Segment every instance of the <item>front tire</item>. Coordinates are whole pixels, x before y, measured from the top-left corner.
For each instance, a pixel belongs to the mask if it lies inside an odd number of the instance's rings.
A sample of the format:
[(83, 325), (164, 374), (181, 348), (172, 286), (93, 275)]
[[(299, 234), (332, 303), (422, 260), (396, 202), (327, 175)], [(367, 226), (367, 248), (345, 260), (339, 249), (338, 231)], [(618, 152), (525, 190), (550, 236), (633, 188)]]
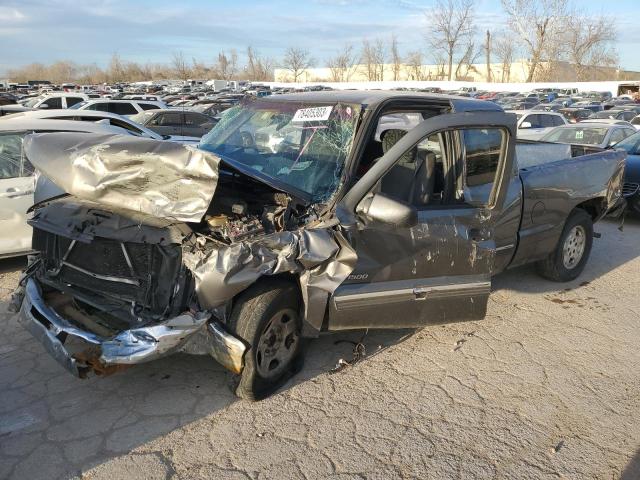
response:
[(562, 234), (554, 251), (545, 259), (537, 263), (538, 273), (545, 278), (559, 282), (567, 282), (575, 279), (582, 273), (589, 257), (593, 241), (593, 223), (590, 215), (582, 209), (576, 209), (570, 215), (565, 224)]
[(249, 346), (245, 354), (245, 364), (235, 391), (237, 396), (253, 401), (263, 399), (272, 393), (294, 374), (299, 359), (301, 323), (300, 318), (300, 296), (296, 287), (288, 282), (270, 278), (268, 281), (260, 281), (238, 296), (231, 314), (229, 325), (230, 329)]

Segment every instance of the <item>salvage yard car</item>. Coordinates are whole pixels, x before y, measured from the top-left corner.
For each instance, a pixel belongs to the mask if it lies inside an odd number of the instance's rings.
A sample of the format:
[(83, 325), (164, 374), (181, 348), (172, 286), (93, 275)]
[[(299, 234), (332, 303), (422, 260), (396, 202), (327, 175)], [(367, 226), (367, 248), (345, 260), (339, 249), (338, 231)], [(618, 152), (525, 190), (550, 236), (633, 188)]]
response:
[(616, 145), (615, 148), (624, 150), (627, 154), (624, 177), (624, 182), (622, 191), (628, 205), (629, 210), (635, 214), (640, 216), (640, 132), (628, 137)]
[(33, 168), (24, 154), (23, 147), (23, 139), (27, 134), (42, 132), (65, 132), (113, 134), (124, 133), (119, 127), (83, 122), (59, 121), (17, 118), (13, 115), (0, 119), (0, 258), (24, 255), (31, 251), (32, 239), (32, 229), (27, 223), (27, 211), (34, 202), (34, 189), (36, 180), (33, 174)]
[[(25, 153), (38, 171), (69, 194), (33, 206), (34, 247), (39, 253), (32, 257), (15, 297), (22, 323), (68, 371), (82, 378), (92, 372), (107, 374), (179, 351), (210, 355), (238, 375), (237, 396), (258, 400), (273, 391), (294, 372), (304, 351), (302, 337), (317, 337), (322, 331), (370, 328), (403, 328), (484, 318), (491, 287), (491, 276), (511, 267), (535, 261), (542, 276), (557, 281), (572, 281), (583, 271), (593, 244), (593, 223), (620, 206), (625, 152), (612, 150), (579, 156), (571, 145), (526, 143), (516, 146), (516, 118), (491, 102), (415, 92), (339, 91), (281, 95), (246, 101), (227, 112), (198, 148), (124, 136), (31, 135), (25, 142)], [(409, 130), (387, 130), (379, 142), (375, 133), (388, 115), (419, 114), (423, 120)]]
[(630, 124), (622, 125), (607, 123), (587, 123), (581, 122), (578, 124), (573, 124), (556, 127), (546, 134), (540, 140), (544, 142), (552, 142), (585, 145), (604, 149), (612, 146), (629, 136), (637, 132)]

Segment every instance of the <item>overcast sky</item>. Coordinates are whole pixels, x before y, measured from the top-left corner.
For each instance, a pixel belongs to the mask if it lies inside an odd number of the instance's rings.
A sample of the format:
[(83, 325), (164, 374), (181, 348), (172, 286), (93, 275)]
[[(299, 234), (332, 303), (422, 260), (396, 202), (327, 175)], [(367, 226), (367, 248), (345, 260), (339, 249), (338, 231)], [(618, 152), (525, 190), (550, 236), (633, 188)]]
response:
[[(288, 46), (299, 46), (310, 50), (320, 65), (345, 43), (359, 44), (363, 38), (388, 37), (393, 33), (397, 35), (403, 52), (421, 49), (427, 54), (423, 33), (428, 29), (428, 19), (424, 12), (433, 6), (433, 0), (305, 0), (241, 1), (231, 2), (220, 0), (139, 0), (0, 0), (0, 75), (10, 68), (33, 62), (49, 63), (59, 59), (68, 59), (80, 63), (93, 63), (104, 66), (115, 51), (124, 59), (143, 62), (169, 63), (172, 52), (183, 51), (185, 55), (211, 64), (219, 50), (235, 48), (242, 51), (249, 44), (265, 55), (279, 59)], [(614, 17), (618, 32), (620, 63), (623, 68), (640, 70), (640, 27), (640, 0), (617, 0), (611, 4), (599, 0), (579, 0), (579, 7), (595, 15), (604, 13)], [(505, 22), (500, 6), (500, 0), (477, 0), (478, 30), (505, 28)]]

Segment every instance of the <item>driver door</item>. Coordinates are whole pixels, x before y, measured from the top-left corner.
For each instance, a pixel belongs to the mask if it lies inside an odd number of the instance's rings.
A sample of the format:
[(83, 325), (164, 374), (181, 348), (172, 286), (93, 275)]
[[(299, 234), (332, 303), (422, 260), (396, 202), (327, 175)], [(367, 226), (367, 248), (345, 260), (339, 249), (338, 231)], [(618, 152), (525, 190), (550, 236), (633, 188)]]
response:
[[(505, 173), (511, 171), (515, 136), (515, 116), (507, 116), (503, 113), (481, 112), (440, 115), (424, 121), (401, 138), (356, 184), (346, 195), (339, 208), (352, 216), (353, 222), (347, 230), (358, 257), (357, 265), (348, 279), (334, 292), (329, 309), (329, 329), (416, 327), (434, 323), (480, 319), (485, 316), (495, 255), (494, 227), (502, 212), (508, 184)], [(378, 194), (416, 209), (417, 222), (410, 226), (401, 226), (357, 213), (364, 202)], [(400, 181), (404, 178), (407, 185), (392, 185), (395, 198), (384, 191), (385, 180), (399, 167), (411, 167), (413, 158), (415, 173), (395, 176)], [(404, 196), (404, 192), (416, 192), (416, 182), (426, 194)]]

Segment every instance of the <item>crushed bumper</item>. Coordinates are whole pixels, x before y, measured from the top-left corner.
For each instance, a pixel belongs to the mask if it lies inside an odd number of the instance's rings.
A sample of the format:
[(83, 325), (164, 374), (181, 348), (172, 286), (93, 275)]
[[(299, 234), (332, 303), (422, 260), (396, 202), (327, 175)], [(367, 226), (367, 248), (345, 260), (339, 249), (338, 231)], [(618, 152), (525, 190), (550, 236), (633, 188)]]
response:
[[(156, 325), (123, 331), (111, 338), (105, 338), (77, 327), (48, 306), (42, 296), (40, 288), (34, 279), (29, 279), (26, 285), (24, 298), (20, 312), (20, 322), (65, 369), (77, 377), (84, 378), (91, 370), (101, 373), (110, 373), (121, 367), (151, 361), (178, 351), (185, 347), (196, 333), (203, 331), (208, 339), (206, 351), (225, 367), (236, 373), (241, 373), (243, 366), (243, 358), (246, 348), (243, 342), (227, 332), (221, 325), (211, 319), (209, 312), (185, 313)], [(89, 348), (81, 352), (74, 352), (67, 346), (75, 341), (80, 341)]]

